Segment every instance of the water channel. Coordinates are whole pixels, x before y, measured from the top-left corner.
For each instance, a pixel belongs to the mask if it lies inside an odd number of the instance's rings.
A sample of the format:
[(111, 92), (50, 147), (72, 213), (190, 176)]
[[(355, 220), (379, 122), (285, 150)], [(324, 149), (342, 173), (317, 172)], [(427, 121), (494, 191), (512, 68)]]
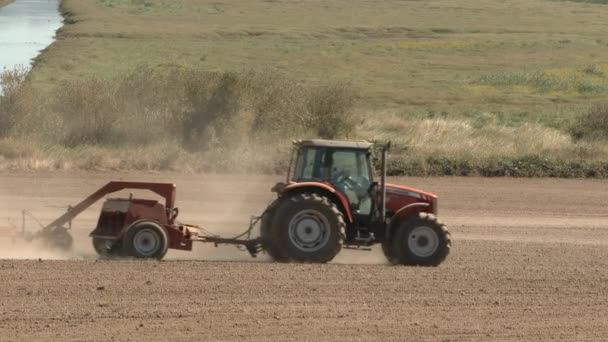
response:
[(19, 66), (30, 68), (32, 60), (45, 48), (53, 42), (56, 30), (61, 27), (63, 18), (59, 12), (59, 0), (17, 0), (7, 5), (0, 8), (0, 71), (7, 69), (13, 69)]

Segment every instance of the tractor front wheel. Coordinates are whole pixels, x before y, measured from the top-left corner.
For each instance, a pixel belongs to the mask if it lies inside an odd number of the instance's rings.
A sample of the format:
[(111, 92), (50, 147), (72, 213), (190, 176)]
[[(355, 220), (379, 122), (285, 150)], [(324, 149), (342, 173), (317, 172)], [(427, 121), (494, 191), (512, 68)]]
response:
[(296, 194), (285, 200), (278, 207), (274, 217), (270, 232), (271, 246), (275, 249), (274, 253), (295, 262), (316, 263), (325, 263), (330, 261), (340, 252), (345, 236), (345, 223), (343, 215), (328, 198), (314, 193)]
[(391, 246), (388, 252), (389, 261), (394, 264), (425, 266), (436, 266), (445, 260), (451, 249), (451, 236), (445, 225), (438, 221), (435, 215), (427, 213), (421, 213), (407, 220), (400, 225), (395, 232), (390, 242)]
[(155, 222), (145, 221), (136, 224), (128, 228), (123, 241), (124, 250), (126, 255), (138, 258), (149, 258), (162, 259), (168, 250), (168, 237), (164, 228)]

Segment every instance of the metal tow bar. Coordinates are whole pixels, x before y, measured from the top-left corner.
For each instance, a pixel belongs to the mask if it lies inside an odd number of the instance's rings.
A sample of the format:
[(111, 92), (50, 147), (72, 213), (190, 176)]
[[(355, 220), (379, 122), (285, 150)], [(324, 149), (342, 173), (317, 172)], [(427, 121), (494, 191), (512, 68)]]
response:
[(217, 247), (220, 244), (225, 244), (236, 245), (236, 247), (242, 250), (246, 249), (253, 258), (264, 249), (262, 237), (252, 239), (251, 236), (252, 231), (261, 219), (263, 215), (257, 216), (251, 216), (248, 229), (244, 232), (232, 238), (224, 238), (214, 234), (211, 234), (205, 230), (203, 232), (207, 235), (199, 236), (198, 241), (212, 243)]

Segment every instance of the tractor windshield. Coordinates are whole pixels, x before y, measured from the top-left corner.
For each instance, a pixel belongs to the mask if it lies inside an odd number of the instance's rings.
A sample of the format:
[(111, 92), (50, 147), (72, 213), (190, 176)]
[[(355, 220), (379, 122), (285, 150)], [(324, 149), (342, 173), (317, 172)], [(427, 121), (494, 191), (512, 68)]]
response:
[(371, 210), (371, 200), (369, 191), (372, 180), (371, 171), (371, 166), (369, 162), (369, 152), (364, 149), (355, 149), (323, 147), (302, 147), (299, 151), (294, 170), (293, 180), (297, 182), (314, 181), (319, 181), (331, 183), (336, 189), (346, 195), (354, 210), (360, 214), (367, 215)]

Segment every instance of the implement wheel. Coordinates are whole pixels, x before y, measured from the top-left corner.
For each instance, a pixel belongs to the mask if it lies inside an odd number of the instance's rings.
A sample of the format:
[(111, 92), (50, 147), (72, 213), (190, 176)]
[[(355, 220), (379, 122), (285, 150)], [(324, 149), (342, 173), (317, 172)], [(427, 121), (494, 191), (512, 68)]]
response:
[(316, 263), (325, 263), (331, 261), (341, 250), (345, 234), (345, 224), (343, 215), (328, 198), (314, 193), (306, 193), (302, 194), (296, 194), (285, 200), (278, 206), (269, 235), (274, 253), (284, 258), (297, 262)]
[(119, 243), (109, 239), (94, 238), (92, 240), (93, 247), (98, 255), (103, 258), (107, 258), (119, 256), (120, 250)]
[(64, 251), (71, 251), (73, 243), (73, 238), (67, 229), (63, 227), (55, 227), (54, 229), (46, 231), (42, 233), (42, 237), (47, 247), (52, 249)]
[(155, 222), (151, 221), (143, 221), (145, 222), (140, 222), (128, 228), (127, 232), (124, 237), (123, 248), (125, 255), (137, 258), (149, 258), (162, 259), (165, 255), (168, 249), (168, 237), (164, 228)]
[(391, 241), (391, 248), (388, 252), (390, 256), (394, 256), (393, 260), (388, 260), (394, 264), (426, 266), (436, 266), (445, 260), (451, 249), (451, 235), (443, 223), (439, 222), (435, 215), (427, 213), (420, 213), (402, 223), (397, 229)]

